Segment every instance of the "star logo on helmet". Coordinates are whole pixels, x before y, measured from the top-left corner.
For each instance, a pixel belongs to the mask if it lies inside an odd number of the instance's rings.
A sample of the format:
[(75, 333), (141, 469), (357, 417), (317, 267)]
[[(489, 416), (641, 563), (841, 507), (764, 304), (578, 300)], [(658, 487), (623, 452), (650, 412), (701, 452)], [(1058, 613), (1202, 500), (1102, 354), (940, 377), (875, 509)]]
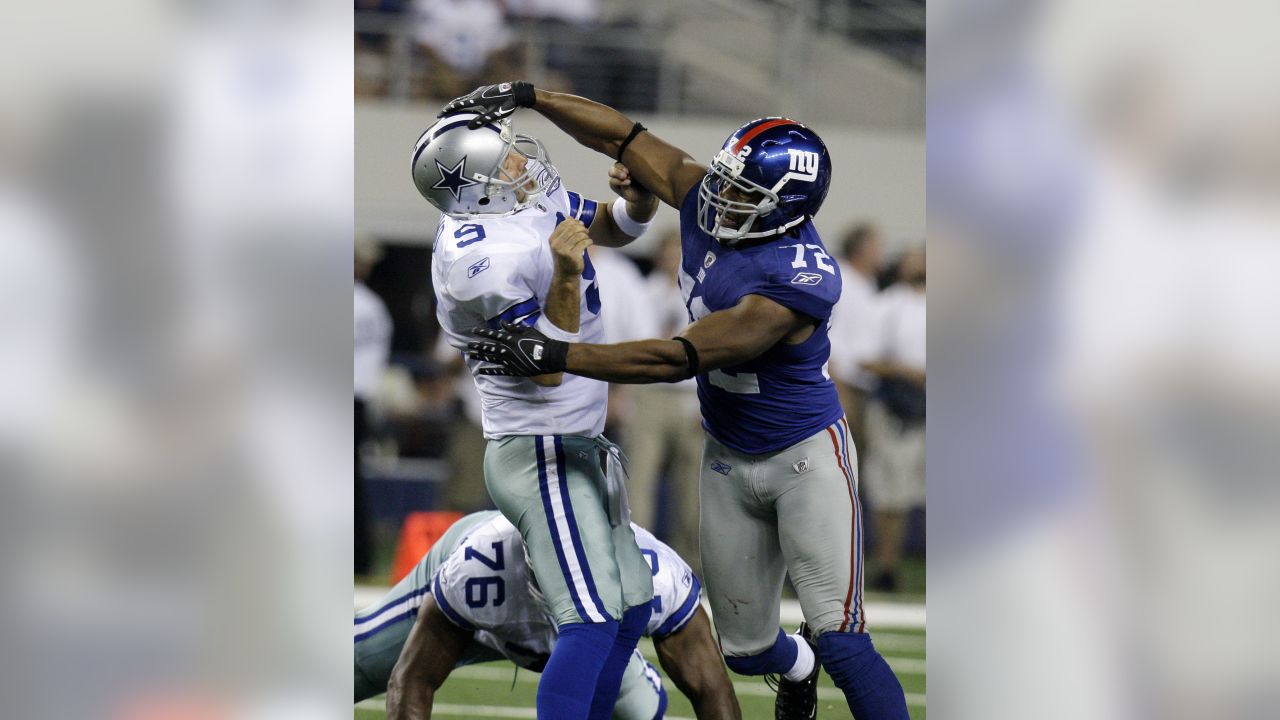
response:
[(456, 201), (460, 201), (462, 189), (468, 186), (480, 184), (478, 182), (465, 177), (465, 168), (466, 156), (463, 156), (453, 168), (447, 168), (436, 158), (435, 163), (441, 176), (439, 180), (433, 185), (431, 189), (446, 189), (454, 196)]

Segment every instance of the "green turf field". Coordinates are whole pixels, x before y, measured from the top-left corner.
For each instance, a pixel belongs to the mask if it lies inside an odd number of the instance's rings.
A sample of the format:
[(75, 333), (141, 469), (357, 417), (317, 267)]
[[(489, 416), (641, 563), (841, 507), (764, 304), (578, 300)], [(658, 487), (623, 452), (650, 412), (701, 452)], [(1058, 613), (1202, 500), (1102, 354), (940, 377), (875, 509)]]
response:
[[(489, 663), (456, 669), (436, 698), (433, 717), (450, 718), (535, 718), (534, 700), (539, 675), (524, 671), (517, 672), (511, 663)], [(872, 631), (877, 648), (897, 674), (905, 690), (911, 718), (918, 720), (925, 718), (925, 632), (917, 629), (884, 628)], [(733, 675), (735, 686), (745, 720), (769, 719), (773, 717), (773, 691), (759, 679)], [(819, 690), (819, 718), (851, 718), (840, 692), (823, 673)], [(680, 692), (667, 683), (670, 702), (666, 717), (670, 720), (694, 719), (690, 704)], [(381, 696), (356, 705), (354, 720), (381, 720), (386, 717)], [(640, 648), (656, 668), (658, 663), (651, 643), (646, 637)]]

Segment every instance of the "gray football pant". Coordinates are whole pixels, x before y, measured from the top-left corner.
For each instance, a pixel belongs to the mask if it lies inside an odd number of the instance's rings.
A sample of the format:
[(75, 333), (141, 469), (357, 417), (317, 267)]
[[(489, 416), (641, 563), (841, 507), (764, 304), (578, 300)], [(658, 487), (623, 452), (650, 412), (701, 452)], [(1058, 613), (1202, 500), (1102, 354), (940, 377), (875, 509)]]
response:
[(700, 542), (705, 586), (724, 653), (729, 656), (755, 655), (768, 649), (776, 641), (783, 579), (789, 573), (807, 622), (814, 632), (863, 632), (862, 595), (862, 518), (857, 493), (855, 452), (843, 419), (798, 444), (772, 454), (750, 455), (734, 451), (707, 435), (700, 478), (701, 516)]

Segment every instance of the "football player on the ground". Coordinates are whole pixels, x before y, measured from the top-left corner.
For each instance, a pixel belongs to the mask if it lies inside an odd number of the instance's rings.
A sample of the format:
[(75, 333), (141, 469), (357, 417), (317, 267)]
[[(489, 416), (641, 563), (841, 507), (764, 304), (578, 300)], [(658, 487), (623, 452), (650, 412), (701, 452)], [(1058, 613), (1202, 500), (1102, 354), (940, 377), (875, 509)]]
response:
[[(496, 507), (517, 526), (529, 551), (532, 567), (558, 625), (560, 639), (538, 685), (538, 716), (569, 720), (608, 717), (625, 668), (649, 616), (652, 590), (648, 568), (620, 511), (626, 507), (619, 452), (601, 435), (606, 417), (607, 385), (599, 381), (553, 373), (531, 378), (475, 377), (483, 403), (483, 431), (489, 441), (485, 456), (485, 484)], [(435, 122), (417, 141), (412, 158), (412, 176), (418, 191), (442, 213), (432, 253), (432, 280), (437, 300), (437, 318), (448, 341), (461, 350), (475, 324), (519, 323), (561, 340), (599, 341), (603, 334), (599, 290), (586, 249), (593, 242), (617, 247), (640, 235), (657, 208), (654, 197), (635, 188), (616, 187), (621, 196), (610, 210), (563, 187), (540, 142), (514, 132), (508, 121), (480, 122), (468, 127), (474, 116), (455, 116)]]
[[(508, 116), (521, 106), (534, 108), (579, 142), (626, 165), (616, 182), (643, 186), (679, 212), (683, 254), (679, 282), (693, 324), (677, 338), (602, 345), (548, 338), (531, 328), (479, 328), (483, 340), (468, 345), (474, 357), (504, 366), (480, 369), (482, 373), (525, 375), (560, 371), (616, 382), (668, 382), (696, 376), (707, 436), (700, 480), (702, 565), (715, 622), (729, 668), (746, 675), (782, 674), (776, 716), (810, 718), (816, 713), (816, 656), (843, 692), (857, 720), (907, 719), (903, 688), (867, 634), (862, 606), (862, 525), (851, 442), (835, 387), (826, 372), (830, 312), (840, 294), (841, 279), (811, 221), (827, 194), (832, 166), (826, 147), (814, 130), (787, 118), (761, 118), (734, 131), (707, 168), (616, 111), (580, 97), (537, 90), (526, 82), (485, 87), (450, 103), (444, 111), (477, 111), (480, 122)], [(778, 626), (781, 587), (789, 572), (807, 622), (798, 635), (789, 637)]]
[[(556, 642), (556, 627), (529, 571), (519, 533), (499, 512), (488, 511), (467, 515), (452, 526), (410, 573), (377, 604), (355, 615), (355, 701), (386, 692), (388, 718), (430, 718), (434, 694), (455, 667), (505, 658), (526, 669), (542, 672)], [(653, 638), (661, 666), (679, 689), (692, 701), (697, 718), (740, 719), (740, 709), (711, 632), (711, 624), (699, 603), (700, 584), (686, 563), (672, 550), (638, 526), (631, 526), (651, 570), (654, 588), (653, 611), (643, 633)], [(632, 651), (612, 717), (621, 720), (654, 720), (662, 717), (668, 699), (660, 676), (637, 651)]]

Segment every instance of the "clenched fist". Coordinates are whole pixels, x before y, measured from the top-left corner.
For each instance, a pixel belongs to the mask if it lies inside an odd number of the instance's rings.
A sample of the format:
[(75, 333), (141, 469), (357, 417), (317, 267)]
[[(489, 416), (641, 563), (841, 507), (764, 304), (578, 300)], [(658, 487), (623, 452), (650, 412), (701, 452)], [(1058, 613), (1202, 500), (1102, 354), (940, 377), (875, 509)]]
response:
[(620, 162), (615, 162), (609, 171), (609, 186), (614, 192), (628, 202), (642, 208), (651, 208), (656, 202), (656, 197), (643, 186), (632, 179), (629, 169)]
[(584, 269), (584, 253), (592, 243), (585, 225), (576, 219), (566, 219), (559, 223), (550, 235), (549, 242), (555, 265), (556, 275), (579, 277)]

